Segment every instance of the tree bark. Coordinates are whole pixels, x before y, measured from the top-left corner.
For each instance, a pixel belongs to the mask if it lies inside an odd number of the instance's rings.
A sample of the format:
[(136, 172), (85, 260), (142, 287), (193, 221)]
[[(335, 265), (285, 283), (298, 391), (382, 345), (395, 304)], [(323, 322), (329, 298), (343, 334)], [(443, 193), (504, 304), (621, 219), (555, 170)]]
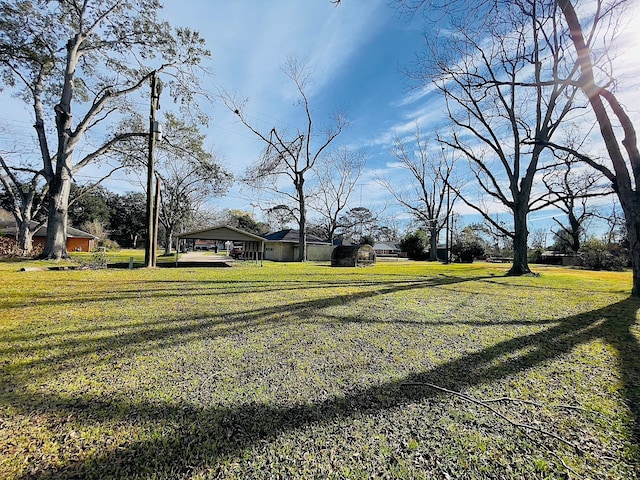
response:
[(439, 230), (436, 226), (431, 226), (429, 230), (430, 230), (430, 244), (429, 261), (437, 261), (437, 246), (438, 242)]
[(640, 296), (640, 203), (637, 192), (634, 196), (620, 197), (622, 209), (625, 214), (625, 220), (629, 245), (629, 250), (632, 268), (633, 279), (632, 288), (632, 295), (636, 296)]
[(516, 205), (514, 209), (514, 224), (513, 247), (514, 255), (512, 267), (509, 269), (508, 275), (518, 276), (532, 273), (528, 265), (528, 249), (527, 242), (528, 238), (527, 217), (527, 208), (523, 208)]
[(30, 218), (25, 218), (19, 222), (18, 228), (19, 230), (18, 236), (20, 244), (20, 248), (23, 256), (27, 255), (31, 252), (33, 248), (33, 244), (32, 240), (33, 236), (30, 225)]
[(306, 261), (307, 257), (306, 230), (306, 199), (303, 188), (304, 182), (304, 178), (300, 178), (296, 184), (296, 189), (298, 193), (299, 205), (299, 242), (298, 261), (302, 262)]
[(165, 246), (164, 253), (166, 256), (171, 255), (172, 251), (173, 236), (172, 231), (165, 226)]
[(70, 177), (66, 176), (57, 176), (50, 182), (50, 190), (49, 213), (47, 225), (47, 235), (45, 249), (39, 258), (46, 259), (58, 260), (70, 258), (66, 248), (68, 218), (67, 215), (71, 181)]

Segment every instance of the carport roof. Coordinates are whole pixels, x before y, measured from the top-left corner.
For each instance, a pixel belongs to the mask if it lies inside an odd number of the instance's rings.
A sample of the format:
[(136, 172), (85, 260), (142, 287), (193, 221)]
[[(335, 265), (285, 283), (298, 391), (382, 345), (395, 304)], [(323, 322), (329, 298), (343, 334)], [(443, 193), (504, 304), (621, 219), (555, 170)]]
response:
[(204, 229), (180, 234), (179, 238), (183, 239), (187, 238), (192, 239), (200, 239), (228, 241), (264, 242), (264, 238), (236, 228), (226, 225), (220, 225), (206, 228)]

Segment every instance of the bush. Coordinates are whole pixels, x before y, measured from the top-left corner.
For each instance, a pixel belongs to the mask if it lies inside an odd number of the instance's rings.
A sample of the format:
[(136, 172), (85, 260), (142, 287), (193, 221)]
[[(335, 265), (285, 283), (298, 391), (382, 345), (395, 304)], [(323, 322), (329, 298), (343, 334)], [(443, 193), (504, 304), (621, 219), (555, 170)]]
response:
[(99, 248), (100, 247), (104, 247), (109, 251), (117, 251), (121, 250), (119, 245), (116, 241), (106, 238), (105, 239), (101, 239), (98, 243)]
[(407, 258), (418, 260), (423, 260), (427, 258), (429, 245), (429, 238), (427, 234), (420, 230), (407, 234), (400, 242), (400, 246), (402, 251), (407, 253)]
[(465, 240), (455, 243), (451, 248), (451, 252), (454, 257), (455, 261), (463, 263), (472, 263), (475, 258), (483, 257), (485, 254), (485, 248), (480, 242), (473, 240), (470, 241)]
[(539, 246), (528, 252), (528, 262), (533, 263), (542, 263), (542, 255), (543, 251), (544, 251), (542, 247)]
[(629, 265), (629, 258), (627, 250), (618, 244), (614, 244), (606, 243), (598, 239), (591, 239), (584, 242), (579, 252), (579, 257), (584, 267), (591, 270), (601, 270), (620, 271)]
[(367, 245), (374, 246), (375, 244), (375, 239), (370, 235), (364, 235), (360, 240), (360, 244), (362, 245), (366, 244)]

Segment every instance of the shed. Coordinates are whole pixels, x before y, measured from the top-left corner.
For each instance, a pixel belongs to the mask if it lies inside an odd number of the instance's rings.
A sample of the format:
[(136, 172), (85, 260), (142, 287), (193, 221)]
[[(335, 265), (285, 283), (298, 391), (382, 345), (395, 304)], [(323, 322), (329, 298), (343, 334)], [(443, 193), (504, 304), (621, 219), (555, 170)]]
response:
[(335, 247), (331, 256), (331, 266), (348, 267), (368, 266), (374, 264), (376, 261), (376, 254), (374, 248), (370, 245), (365, 244), (361, 245), (344, 245)]

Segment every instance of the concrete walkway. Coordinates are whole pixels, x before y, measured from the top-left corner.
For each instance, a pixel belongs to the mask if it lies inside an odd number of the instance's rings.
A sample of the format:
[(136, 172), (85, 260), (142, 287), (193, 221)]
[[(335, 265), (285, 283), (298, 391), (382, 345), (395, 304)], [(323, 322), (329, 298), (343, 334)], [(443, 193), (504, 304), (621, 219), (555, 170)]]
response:
[(233, 265), (234, 261), (231, 257), (219, 254), (214, 254), (213, 252), (193, 251), (182, 253), (178, 261), (178, 266), (194, 266), (229, 267)]

